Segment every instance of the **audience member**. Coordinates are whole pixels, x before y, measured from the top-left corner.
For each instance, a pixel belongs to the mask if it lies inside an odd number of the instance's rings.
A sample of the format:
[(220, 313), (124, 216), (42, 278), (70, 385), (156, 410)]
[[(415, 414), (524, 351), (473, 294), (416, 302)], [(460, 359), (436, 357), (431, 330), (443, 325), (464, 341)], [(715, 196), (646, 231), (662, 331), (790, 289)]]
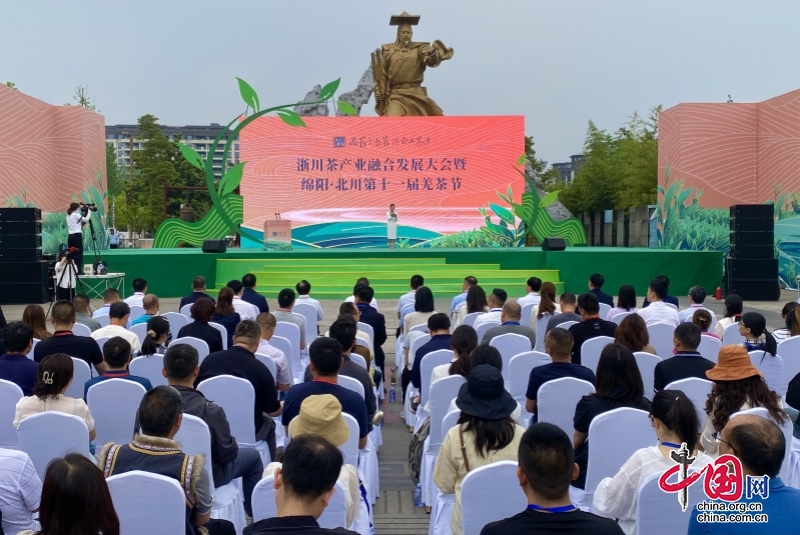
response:
[(38, 367), (37, 363), (27, 357), (31, 350), (34, 336), (32, 327), (23, 321), (13, 321), (8, 323), (2, 329), (2, 335), (5, 351), (0, 357), (0, 379), (9, 381), (19, 386), (25, 396), (31, 396), (34, 385), (37, 380), (37, 373)]
[(187, 296), (182, 298), (179, 305), (179, 310), (187, 305), (194, 304), (198, 299), (205, 298), (214, 301), (212, 297), (206, 293), (206, 282), (204, 277), (200, 276), (196, 276), (192, 282), (192, 292)]
[(701, 471), (707, 464), (714, 462), (712, 458), (697, 449), (697, 431), (699, 424), (694, 404), (683, 392), (675, 390), (662, 390), (655, 395), (651, 405), (650, 416), (658, 442), (658, 446), (652, 446), (638, 450), (627, 460), (614, 477), (606, 477), (599, 484), (594, 494), (593, 505), (596, 514), (611, 519), (618, 519), (619, 525), (627, 535), (636, 534), (637, 506), (637, 493), (642, 482), (651, 474), (664, 472), (675, 465), (670, 453), (681, 449), (681, 444), (686, 444), (690, 456), (696, 458), (691, 465), (693, 470)]
[[(722, 429), (719, 442), (721, 454), (734, 455), (741, 461), (743, 478), (769, 479), (763, 498), (755, 493), (749, 498), (745, 492), (739, 503), (749, 511), (757, 511), (769, 520), (763, 523), (728, 523), (700, 522), (698, 516), (703, 514), (696, 506), (691, 515), (688, 531), (689, 535), (713, 534), (750, 535), (771, 535), (781, 533), (795, 533), (800, 522), (800, 510), (797, 506), (800, 501), (800, 490), (786, 486), (778, 474), (785, 456), (789, 453), (789, 447), (779, 427), (773, 421), (754, 415), (742, 415), (733, 419)], [(758, 502), (760, 507), (756, 510), (753, 502)]]
[[(362, 354), (367, 362), (368, 368), (372, 366), (371, 364), (374, 359), (374, 346), (371, 335), (364, 331), (359, 328), (357, 331), (357, 338), (360, 338), (369, 344), (367, 355)], [(359, 308), (352, 302), (343, 302), (339, 308), (339, 317), (343, 314), (349, 314), (357, 324), (361, 321), (361, 313)], [(327, 332), (324, 336), (329, 336)]]
[(146, 294), (142, 301), (142, 306), (145, 311), (145, 313), (131, 321), (131, 326), (138, 325), (138, 324), (147, 323), (150, 319), (159, 315), (160, 306), (158, 297), (154, 294)]
[(84, 400), (87, 400), (88, 391), (90, 387), (106, 380), (115, 378), (127, 380), (140, 384), (148, 391), (152, 390), (152, 385), (149, 379), (143, 377), (131, 375), (128, 371), (128, 367), (131, 359), (131, 346), (126, 340), (120, 337), (112, 337), (104, 344), (103, 349), (104, 360), (108, 368), (99, 376), (89, 379), (84, 386)]
[(622, 285), (619, 289), (617, 302), (617, 306), (611, 309), (608, 313), (605, 319), (611, 322), (616, 315), (631, 312), (636, 312), (636, 293), (635, 288), (631, 285)]
[(467, 325), (461, 325), (453, 331), (451, 339), (451, 349), (454, 355), (453, 361), (449, 364), (445, 364), (435, 367), (432, 372), (431, 379), (431, 384), (437, 380), (452, 375), (461, 375), (466, 379), (469, 375), (471, 369), (470, 360), (470, 355), (478, 345), (477, 334), (473, 328)]
[(33, 514), (39, 510), (42, 487), (42, 483), (28, 454), (22, 451), (0, 448), (0, 494), (0, 533), (14, 534), (34, 528)]
[(692, 316), (691, 322), (699, 327), (702, 334), (718, 339), (720, 338), (714, 333), (709, 331), (712, 324), (712, 317), (710, 312), (705, 309), (697, 309)]
[(651, 281), (647, 295), (649, 302), (648, 306), (644, 307), (637, 312), (645, 321), (648, 326), (658, 323), (665, 323), (676, 327), (681, 323), (677, 310), (665, 302), (664, 298), (667, 294), (668, 286), (664, 279), (656, 278)]
[[(365, 277), (360, 277), (354, 286), (353, 294), (349, 296), (345, 299), (345, 302), (355, 303), (356, 299), (356, 291), (359, 286), (365, 286), (369, 287), (370, 285), (369, 279)], [(374, 297), (374, 295), (369, 304), (374, 310), (379, 312), (378, 302)]]
[(278, 390), (283, 392), (288, 391), (292, 383), (292, 370), (288, 360), (284, 352), (270, 344), (269, 340), (273, 337), (277, 322), (272, 314), (267, 312), (259, 314), (256, 320), (260, 329), (260, 339), (256, 353), (265, 355), (272, 359), (275, 364), (276, 370), (276, 386)]
[(227, 286), (220, 289), (216, 302), (214, 313), (211, 318), (211, 321), (223, 326), (226, 330), (227, 334), (227, 343), (228, 347), (233, 346), (233, 335), (237, 325), (241, 322), (241, 316), (236, 311), (233, 305), (234, 291)]
[(559, 328), (554, 328), (547, 333), (545, 341), (545, 351), (552, 358), (552, 363), (534, 367), (530, 373), (526, 395), (526, 411), (532, 415), (532, 423), (537, 422), (537, 397), (540, 387), (547, 382), (565, 377), (571, 377), (589, 382), (593, 385), (595, 384), (595, 375), (592, 370), (571, 361), (571, 352), (573, 345), (573, 338), (569, 331)]
[[(95, 330), (92, 337), (76, 336), (71, 332), (76, 319), (75, 308), (69, 301), (58, 301), (53, 306), (51, 312), (51, 321), (55, 330), (54, 334), (50, 339), (39, 342), (34, 349), (34, 361), (39, 362), (46, 356), (57, 353), (64, 353), (82, 359), (91, 367), (93, 366), (98, 373), (102, 373), (106, 368), (101, 351), (94, 337), (95, 333), (99, 332), (103, 329)], [(115, 303), (117, 313), (120, 314), (120, 307), (127, 309), (127, 305), (123, 303)], [(128, 318), (124, 314), (122, 319), (116, 319), (124, 325)], [(107, 334), (104, 336), (113, 336), (116, 334)]]
[(629, 407), (649, 411), (651, 403), (644, 395), (644, 389), (642, 377), (632, 352), (626, 347), (615, 344), (609, 344), (602, 351), (596, 374), (596, 392), (581, 398), (576, 407), (574, 419), (574, 432), (575, 462), (580, 466), (580, 472), (571, 484), (580, 489), (585, 488), (586, 470), (588, 465), (589, 441), (588, 433), (592, 420), (601, 414), (620, 407)]
[(41, 505), (38, 516), (41, 530), (20, 531), (19, 535), (39, 535), (84, 534), (121, 535), (120, 525), (108, 487), (101, 472), (93, 461), (78, 453), (68, 453), (62, 458), (56, 458), (48, 465), (41, 491)]
[(252, 516), (250, 497), (255, 486), (261, 478), (263, 467), (258, 451), (251, 448), (239, 448), (235, 439), (231, 434), (230, 427), (223, 409), (214, 403), (206, 400), (203, 394), (194, 388), (194, 382), (199, 374), (199, 356), (196, 349), (183, 343), (170, 348), (165, 355), (162, 373), (171, 387), (178, 391), (182, 399), (183, 413), (198, 417), (206, 423), (209, 429), (211, 440), (211, 472), (215, 488), (223, 486), (240, 477), (242, 478), (243, 496), (246, 511), (248, 515)]
[[(537, 324), (537, 320), (540, 320), (546, 313), (550, 318), (561, 312), (560, 305), (556, 303), (556, 286), (551, 282), (544, 282), (541, 286), (540, 293), (541, 299), (539, 303), (533, 306), (531, 315), (529, 319), (531, 327), (536, 333)], [(542, 332), (542, 335), (547, 334)]]
[(134, 278), (132, 282), (133, 295), (125, 299), (124, 302), (129, 306), (138, 306), (143, 307), (143, 299), (145, 296), (147, 289), (147, 281), (142, 278)]
[(182, 327), (179, 331), (178, 338), (188, 337), (192, 337), (200, 339), (206, 342), (209, 347), (209, 352), (212, 353), (218, 352), (223, 350), (222, 334), (208, 323), (212, 320), (216, 307), (214, 300), (207, 298), (198, 298), (192, 305), (190, 309), (191, 316), (194, 321)]
[(259, 535), (287, 533), (302, 535), (321, 535), (326, 534), (357, 535), (356, 533), (342, 528), (332, 529), (320, 528), (317, 521), (329, 503), (335, 490), (336, 481), (340, 476), (344, 460), (338, 448), (320, 436), (306, 435), (292, 440), (286, 448), (281, 467), (274, 471), (276, 495), (277, 516), (254, 523), (244, 529), (243, 535)]
[(705, 452), (714, 457), (719, 456), (719, 435), (728, 422), (732, 414), (741, 410), (756, 407), (765, 407), (773, 419), (781, 424), (786, 421), (787, 416), (784, 411), (780, 396), (769, 388), (763, 380), (762, 373), (753, 365), (746, 349), (738, 345), (728, 345), (721, 348), (716, 365), (705, 373), (707, 378), (715, 383), (705, 405), (706, 418), (700, 439), (701, 445)]
[(508, 301), (503, 306), (500, 317), (501, 325), (489, 329), (485, 332), (481, 342), (483, 344), (489, 344), (493, 338), (506, 334), (517, 334), (525, 337), (529, 339), (532, 350), (536, 344), (536, 335), (532, 328), (521, 325), (521, 308), (518, 302)]
[(403, 308), (415, 304), (415, 295), (418, 288), (424, 285), (424, 276), (416, 274), (412, 276), (409, 283), (410, 287), (410, 291), (400, 297), (396, 306), (397, 318), (400, 319)]
[[(129, 342), (134, 351), (138, 351), (141, 346), (140, 340), (136, 334), (126, 329), (130, 316), (130, 308), (128, 304), (124, 302), (119, 302), (112, 305), (109, 312), (109, 325), (101, 328), (93, 332), (91, 336), (95, 341), (104, 338), (108, 338), (116, 336), (122, 337)], [(72, 310), (72, 322), (74, 322), (74, 307)], [(60, 336), (57, 328), (56, 336)], [(53, 316), (55, 319), (55, 311)]]
[(506, 519), (488, 524), (481, 530), (481, 535), (538, 534), (553, 533), (577, 535), (589, 534), (604, 535), (623, 535), (622, 531), (615, 521), (582, 511), (573, 505), (569, 493), (570, 482), (577, 477), (579, 468), (575, 462), (574, 453), (570, 439), (564, 431), (551, 423), (534, 423), (523, 435), (519, 444), (517, 477), (529, 504), (525, 511)]
[(89, 434), (89, 441), (93, 441), (96, 435), (94, 421), (84, 400), (72, 398), (65, 395), (66, 391), (73, 379), (74, 365), (71, 357), (61, 352), (44, 357), (38, 365), (37, 380), (33, 388), (32, 395), (24, 397), (17, 403), (13, 424), (16, 428), (24, 418), (29, 416), (45, 412), (55, 411), (80, 417), (86, 424)]
[(564, 292), (559, 299), (561, 314), (556, 314), (549, 319), (547, 326), (547, 332), (548, 332), (562, 323), (570, 321), (582, 322), (583, 320), (582, 316), (576, 313), (577, 305), (577, 299), (575, 295), (568, 292)]
[(489, 311), (481, 314), (476, 317), (473, 326), (477, 331), (479, 326), (488, 323), (501, 323), (502, 308), (505, 304), (507, 300), (507, 294), (505, 290), (498, 288), (494, 288), (488, 298)]
[(576, 364), (581, 364), (581, 346), (587, 340), (601, 336), (605, 336), (614, 337), (617, 326), (615, 323), (600, 319), (599, 314), (600, 311), (598, 298), (593, 293), (583, 293), (578, 298), (578, 305), (582, 321), (570, 327), (569, 331), (572, 335), (574, 342), (572, 350), (572, 362)]
[(463, 321), (465, 316), (472, 313), (483, 313), (489, 310), (487, 298), (485, 292), (481, 286), (476, 285), (469, 288), (465, 302), (458, 306), (455, 313), (455, 324), (460, 325)]
[(76, 310), (76, 323), (77, 323), (87, 326), (92, 332), (100, 328), (102, 326), (92, 317), (89, 297), (84, 294), (78, 294), (73, 299), (73, 305)]
[(625, 346), (633, 352), (645, 352), (656, 355), (656, 350), (649, 343), (649, 333), (646, 325), (643, 319), (637, 314), (632, 314), (623, 318), (615, 332), (615, 343)]
[(418, 325), (425, 325), (430, 317), (437, 312), (434, 309), (434, 298), (430, 289), (425, 286), (420, 286), (416, 291), (414, 295), (414, 308), (413, 312), (405, 314), (403, 318), (403, 332), (407, 334), (414, 327)]
[(714, 363), (701, 355), (697, 350), (701, 341), (701, 331), (694, 323), (684, 322), (675, 329), (673, 341), (676, 352), (674, 357), (665, 359), (656, 365), (654, 375), (654, 389), (659, 392), (675, 381), (690, 378), (706, 379), (706, 372), (714, 367)]
[(109, 312), (111, 305), (115, 303), (120, 301), (120, 295), (117, 289), (111, 288), (107, 288), (103, 293), (103, 299), (104, 303), (103, 307), (99, 308), (93, 313), (92, 317), (96, 319), (100, 316), (107, 316)]
[(602, 288), (605, 283), (605, 279), (602, 274), (594, 273), (589, 278), (588, 286), (589, 292), (597, 297), (599, 303), (605, 304), (613, 309), (614, 307), (613, 297), (610, 295), (602, 291)]
[(690, 288), (688, 296), (690, 305), (686, 309), (679, 311), (679, 320), (682, 322), (690, 322), (696, 310), (706, 310), (713, 316), (714, 316), (713, 312), (703, 306), (706, 298), (706, 290), (700, 286), (694, 286)]
[(38, 304), (27, 305), (23, 312), (22, 321), (31, 326), (34, 334), (34, 338), (41, 340), (49, 339), (52, 335), (48, 331), (46, 326), (44, 309)]
[(266, 298), (259, 294), (256, 290), (257, 279), (256, 279), (255, 275), (248, 273), (242, 277), (242, 281), (243, 289), (241, 297), (242, 301), (250, 304), (256, 307), (259, 313), (269, 313), (269, 307)]
[(324, 312), (321, 303), (316, 299), (310, 297), (311, 283), (306, 280), (302, 280), (297, 283), (295, 288), (298, 294), (297, 299), (298, 304), (310, 304), (317, 310), (317, 321), (322, 321), (324, 317)]
[(241, 281), (235, 279), (228, 282), (226, 286), (232, 290), (233, 292), (232, 304), (235, 310), (239, 315), (241, 320), (254, 320), (260, 312), (258, 307), (242, 299), (242, 296), (244, 287)]
[(385, 378), (384, 364), (385, 360), (385, 355), (382, 346), (387, 341), (387, 336), (385, 322), (385, 317), (369, 304), (373, 301), (374, 291), (370, 286), (360, 286), (356, 288), (356, 305), (361, 314), (360, 319), (362, 323), (372, 326), (374, 338), (372, 339), (375, 358), (374, 363), (375, 367), (380, 370)]
[(516, 301), (520, 307), (530, 304), (535, 306), (539, 304), (541, 300), (540, 292), (542, 284), (541, 278), (533, 277), (527, 278), (525, 290), (527, 294)]
[(743, 310), (743, 301), (740, 296), (733, 294), (729, 294), (725, 297), (724, 304), (724, 317), (717, 322), (717, 326), (715, 328), (715, 333), (721, 340), (723, 336), (725, 328), (735, 323), (739, 323)]
[[(292, 309), (296, 303), (294, 291), (289, 288), (285, 288), (279, 292), (278, 299), (279, 308), (273, 314), (277, 322), (284, 322), (296, 324), (300, 331), (300, 347), (301, 351), (306, 349), (306, 331), (307, 327), (303, 316), (292, 312)], [(308, 326), (308, 328), (315, 329), (317, 326)]]
[(298, 414), (303, 400), (311, 396), (322, 394), (330, 394), (337, 398), (341, 404), (343, 412), (349, 414), (355, 418), (359, 425), (359, 449), (367, 446), (370, 429), (365, 401), (360, 395), (337, 384), (339, 371), (342, 364), (343, 349), (340, 343), (333, 338), (319, 337), (312, 343), (309, 350), (310, 361), (309, 365), (313, 381), (292, 386), (287, 394), (282, 418), (283, 424), (287, 430), (290, 423)]
[(787, 302), (782, 309), (782, 318), (785, 326), (774, 330), (772, 334), (778, 344), (789, 337), (800, 335), (800, 322), (798, 319), (797, 302)]
[(158, 355), (165, 355), (167, 348), (165, 344), (171, 334), (169, 322), (164, 318), (160, 316), (156, 316), (148, 320), (146, 335), (141, 344), (140, 350), (133, 355), (134, 357)]
[(764, 356), (768, 355), (775, 356), (777, 352), (777, 342), (771, 333), (767, 330), (765, 317), (761, 314), (757, 312), (747, 312), (742, 315), (739, 324), (739, 333), (746, 338), (742, 345), (748, 352), (753, 351), (764, 351)]
[(232, 344), (229, 349), (210, 354), (201, 363), (195, 386), (207, 379), (221, 375), (229, 375), (245, 379), (251, 383), (255, 392), (254, 419), (257, 441), (266, 441), (269, 447), (271, 458), (275, 458), (275, 425), (271, 417), (279, 416), (282, 411), (282, 404), (278, 400), (275, 380), (268, 368), (254, 357), (260, 341), (260, 329), (257, 323), (251, 320), (244, 320), (236, 326)]
[(416, 389), (421, 389), (421, 363), (424, 356), (438, 350), (450, 350), (452, 346), (452, 336), (450, 332), (450, 322), (448, 316), (442, 313), (437, 313), (430, 316), (427, 321), (428, 328), (431, 339), (420, 347), (418, 348), (414, 357), (410, 380), (413, 385)]
[(449, 430), (444, 439), (439, 452), (433, 478), (438, 488), (445, 494), (456, 494), (451, 519), (452, 535), (462, 535), (461, 510), (461, 485), (466, 474), (475, 469), (499, 461), (516, 461), (520, 442), (525, 430), (511, 419), (511, 415), (517, 404), (511, 395), (505, 390), (503, 376), (499, 370), (489, 365), (481, 365), (472, 369), (466, 384), (462, 385), (455, 403), (462, 412), (457, 425)]
[[(668, 295), (670, 284), (670, 279), (665, 275), (658, 275), (654, 278), (662, 281), (665, 287), (665, 295), (662, 300), (666, 303), (674, 305), (677, 309), (680, 307), (678, 298), (674, 296)], [(648, 307), (650, 303), (649, 296), (646, 296), (643, 304), (642, 308)]]
[(462, 287), (462, 292), (454, 297), (451, 303), (451, 310), (450, 308), (451, 319), (454, 319), (453, 316), (458, 307), (462, 304), (466, 302), (468, 291), (471, 287), (478, 285), (478, 279), (472, 276), (467, 276), (464, 280)]
[(171, 386), (158, 386), (143, 396), (137, 414), (142, 433), (135, 434), (131, 443), (123, 445), (108, 442), (97, 456), (98, 464), (106, 478), (135, 470), (158, 474), (175, 480), (179, 483), (185, 494), (186, 535), (224, 535), (232, 535), (236, 532), (230, 521), (210, 518), (213, 499), (209, 474), (202, 455), (188, 455), (182, 452), (179, 444), (173, 440), (182, 423), (183, 402), (180, 394)]

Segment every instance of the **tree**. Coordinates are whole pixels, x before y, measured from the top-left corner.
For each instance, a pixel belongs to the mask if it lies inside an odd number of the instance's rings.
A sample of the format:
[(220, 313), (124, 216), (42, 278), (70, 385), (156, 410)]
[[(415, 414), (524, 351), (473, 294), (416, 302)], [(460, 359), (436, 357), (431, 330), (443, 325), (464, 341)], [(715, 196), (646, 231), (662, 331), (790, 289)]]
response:
[(534, 147), (534, 140), (533, 136), (525, 136), (525, 154), (533, 169), (539, 176), (544, 172), (548, 165), (546, 161), (536, 157), (536, 153)]
[(542, 185), (546, 192), (563, 189), (563, 182), (561, 178), (561, 175), (557, 169), (551, 166), (544, 173), (540, 174)]
[[(76, 101), (78, 106), (88, 109), (92, 111), (100, 111), (92, 101), (89, 96), (88, 89), (88, 85), (84, 87), (80, 85), (75, 88), (75, 93), (72, 99)], [(64, 106), (71, 106), (71, 103), (65, 103)]]
[(19, 90), (15, 83), (13, 82), (8, 81), (4, 84), (8, 87), (16, 91), (20, 91)]
[(113, 144), (107, 144), (106, 151), (106, 164), (107, 190), (110, 198), (117, 196), (124, 189), (124, 177), (121, 173), (117, 161), (117, 157), (116, 150)]

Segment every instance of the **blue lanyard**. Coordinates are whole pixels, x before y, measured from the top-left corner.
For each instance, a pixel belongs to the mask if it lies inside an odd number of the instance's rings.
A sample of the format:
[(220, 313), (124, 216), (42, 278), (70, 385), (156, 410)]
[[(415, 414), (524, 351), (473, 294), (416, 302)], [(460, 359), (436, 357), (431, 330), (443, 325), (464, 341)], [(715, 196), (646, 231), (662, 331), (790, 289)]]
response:
[(680, 449), (681, 447), (681, 445), (669, 442), (663, 441), (665, 442), (661, 442), (661, 445), (664, 446)]
[(559, 513), (570, 512), (578, 509), (577, 507), (571, 504), (566, 506), (552, 507), (542, 507), (535, 504), (529, 504), (527, 507), (528, 510), (538, 511), (550, 513)]

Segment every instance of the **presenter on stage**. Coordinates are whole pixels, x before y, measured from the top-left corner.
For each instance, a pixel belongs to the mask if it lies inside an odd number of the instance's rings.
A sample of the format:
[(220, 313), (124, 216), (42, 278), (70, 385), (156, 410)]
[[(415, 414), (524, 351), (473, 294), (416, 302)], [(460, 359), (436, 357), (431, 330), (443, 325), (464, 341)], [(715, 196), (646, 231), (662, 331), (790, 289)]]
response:
[(395, 211), (395, 204), (390, 204), (389, 208), (389, 212), (387, 212), (387, 235), (388, 243), (390, 250), (394, 250), (395, 242), (397, 238), (397, 223), (398, 217)]
[(82, 226), (89, 221), (90, 217), (87, 209), (85, 216), (82, 214), (81, 205), (76, 202), (72, 202), (69, 206), (66, 220), (68, 228), (68, 240), (67, 244), (69, 248), (75, 247), (77, 250), (75, 261), (76, 266), (81, 266), (77, 268), (82, 269), (83, 244), (82, 243)]

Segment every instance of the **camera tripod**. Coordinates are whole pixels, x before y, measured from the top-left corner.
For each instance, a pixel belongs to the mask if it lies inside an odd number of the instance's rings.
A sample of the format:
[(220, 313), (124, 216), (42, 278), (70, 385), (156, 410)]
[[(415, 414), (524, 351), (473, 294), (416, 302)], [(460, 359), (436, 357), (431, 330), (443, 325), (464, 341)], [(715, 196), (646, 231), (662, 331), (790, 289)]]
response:
[[(56, 282), (54, 290), (53, 297), (47, 310), (46, 317), (49, 316), (53, 305), (58, 300), (58, 294), (64, 277), (70, 269), (72, 270), (75, 278), (75, 282), (74, 286), (70, 285), (69, 289), (70, 293), (70, 302), (74, 297), (77, 289), (80, 284), (81, 293), (85, 293), (85, 289), (79, 275), (78, 270), (74, 263), (74, 258), (70, 258), (74, 253), (67, 252), (66, 257), (66, 263), (57, 282)], [(56, 262), (59, 263), (61, 259)]]

